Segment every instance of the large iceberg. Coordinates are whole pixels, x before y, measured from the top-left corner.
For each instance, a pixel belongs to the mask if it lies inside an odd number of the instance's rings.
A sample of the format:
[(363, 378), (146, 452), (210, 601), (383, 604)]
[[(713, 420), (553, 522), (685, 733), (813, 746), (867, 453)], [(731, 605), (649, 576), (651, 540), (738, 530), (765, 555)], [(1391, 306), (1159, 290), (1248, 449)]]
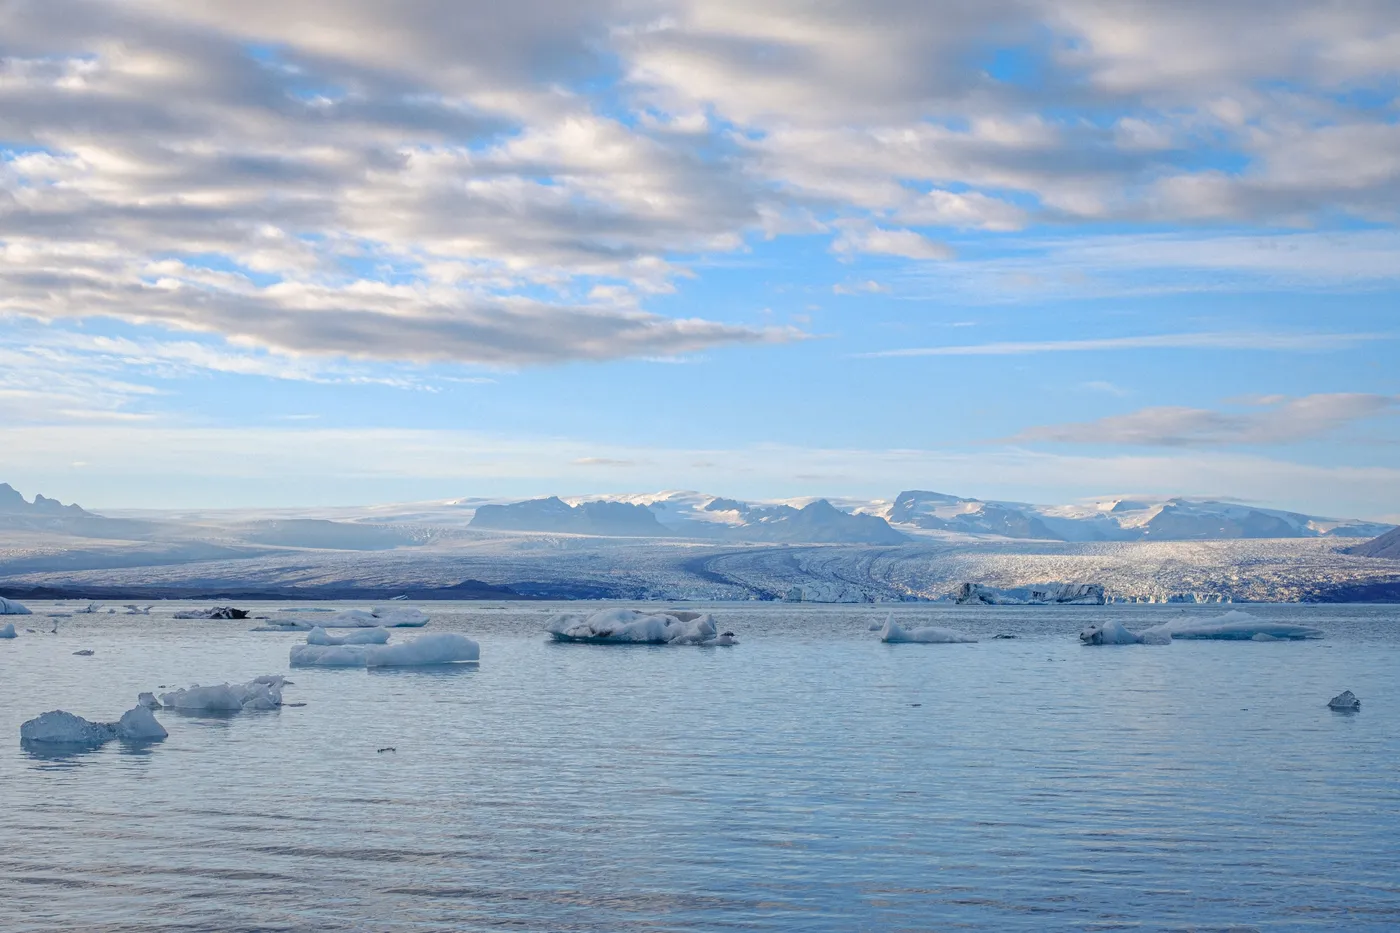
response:
[(17, 633), (13, 623), (7, 623), (3, 626), (0, 626), (0, 638), (8, 639), (17, 637)]
[(366, 649), (366, 667), (425, 666), (479, 661), (480, 651), (478, 643), (458, 633), (440, 632), (425, 634), (403, 644), (370, 646)]
[[(657, 613), (646, 613), (630, 609), (614, 608), (591, 613), (565, 613), (554, 616), (547, 623), (546, 630), (556, 641), (604, 644), (629, 644), (714, 645), (720, 642), (713, 617), (709, 614), (681, 611)], [(734, 643), (732, 634), (727, 634), (726, 644)]]
[(402, 627), (422, 627), (428, 623), (429, 617), (421, 610), (414, 607), (377, 607), (371, 610), (354, 609), (342, 611), (328, 617), (318, 624), (327, 629), (336, 628), (385, 627), (389, 628)]
[(161, 694), (159, 700), (163, 707), (195, 712), (231, 712), (245, 710), (266, 710), (278, 708), (282, 705), (281, 687), (287, 682), (281, 675), (266, 675), (242, 684), (222, 684), (207, 686), (196, 685)]
[(293, 645), (289, 651), (289, 664), (294, 667), (320, 666), (325, 667), (365, 667), (367, 654), (372, 646), (363, 644), (325, 645), (308, 643)]
[(893, 614), (889, 614), (880, 632), (880, 641), (887, 643), (926, 643), (930, 644), (975, 643), (977, 638), (950, 629), (931, 626), (914, 629), (906, 629), (894, 621)]
[(21, 743), (94, 747), (113, 739), (132, 741), (159, 741), (169, 736), (148, 708), (139, 705), (124, 713), (116, 723), (92, 722), (69, 712), (58, 710), (47, 712), (21, 725)]
[(1235, 610), (1218, 617), (1203, 621), (1186, 618), (1175, 619), (1142, 632), (1143, 636), (1167, 636), (1174, 639), (1264, 640), (1297, 640), (1323, 637), (1324, 633), (1320, 630), (1305, 626), (1272, 622), (1258, 618), (1246, 612)]
[(354, 630), (343, 635), (330, 635), (321, 626), (314, 626), (306, 638), (306, 644), (326, 646), (383, 644), (389, 642), (390, 634), (386, 628), (380, 627)]
[(963, 583), (955, 596), (955, 603), (961, 604), (1010, 605), (1103, 605), (1105, 601), (1104, 587), (1098, 584), (1051, 583), (1012, 588), (997, 588), (975, 583)]
[(32, 613), (26, 606), (14, 600), (3, 597), (0, 597), (0, 615), (28, 615)]

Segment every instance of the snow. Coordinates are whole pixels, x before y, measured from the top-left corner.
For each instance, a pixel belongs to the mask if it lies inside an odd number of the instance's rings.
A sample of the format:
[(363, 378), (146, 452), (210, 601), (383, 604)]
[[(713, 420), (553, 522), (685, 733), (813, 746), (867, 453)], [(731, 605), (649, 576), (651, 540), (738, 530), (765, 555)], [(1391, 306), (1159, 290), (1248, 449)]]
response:
[(281, 686), (287, 681), (280, 675), (266, 675), (246, 683), (203, 686), (195, 685), (159, 695), (159, 700), (163, 707), (189, 711), (218, 712), (273, 709), (282, 706)]
[(377, 607), (371, 610), (353, 609), (339, 612), (325, 619), (321, 624), (323, 628), (414, 627), (422, 627), (428, 623), (429, 617), (421, 610), (414, 607), (396, 607)]
[(354, 645), (384, 644), (389, 641), (390, 633), (386, 628), (380, 627), (356, 630), (343, 635), (329, 635), (323, 627), (315, 626), (309, 633), (306, 640), (306, 645), (321, 646)]
[(318, 666), (327, 667), (365, 667), (369, 645), (361, 644), (330, 645), (314, 644), (298, 644), (291, 647), (289, 651), (289, 664), (294, 667)]
[[(607, 644), (636, 644), (709, 645), (718, 644), (719, 636), (712, 615), (680, 611), (660, 613), (646, 613), (631, 609), (613, 608), (591, 613), (564, 613), (551, 617), (545, 629), (556, 641)], [(732, 640), (732, 632), (725, 636)], [(725, 641), (731, 645), (737, 641)]]
[(894, 644), (901, 643), (931, 643), (944, 644), (977, 642), (977, 638), (950, 629), (930, 626), (909, 630), (895, 622), (891, 612), (880, 631), (880, 638), (882, 642)]
[(169, 736), (148, 708), (138, 705), (122, 715), (116, 723), (100, 723), (90, 721), (69, 712), (58, 710), (47, 712), (21, 725), (21, 742), (26, 743), (78, 746), (98, 746), (114, 738), (130, 741), (159, 741)]
[(0, 597), (0, 615), (28, 615), (32, 613), (26, 606), (14, 600), (3, 597)]
[(1329, 708), (1334, 710), (1349, 711), (1360, 711), (1360, 700), (1349, 689), (1341, 694), (1331, 699), (1328, 704)]
[(2, 627), (0, 627), (0, 638), (8, 639), (18, 637), (13, 623), (7, 623)]
[(1295, 640), (1324, 637), (1322, 631), (1305, 626), (1272, 622), (1258, 618), (1248, 613), (1236, 610), (1206, 621), (1197, 621), (1190, 618), (1182, 618), (1158, 625), (1144, 632), (1143, 637), (1164, 635), (1176, 639), (1256, 640), (1256, 636), (1264, 635), (1273, 640)]
[(367, 649), (366, 663), (367, 667), (408, 666), (423, 666), (478, 661), (480, 654), (478, 643), (458, 633), (442, 632), (425, 634), (403, 644), (374, 646)]

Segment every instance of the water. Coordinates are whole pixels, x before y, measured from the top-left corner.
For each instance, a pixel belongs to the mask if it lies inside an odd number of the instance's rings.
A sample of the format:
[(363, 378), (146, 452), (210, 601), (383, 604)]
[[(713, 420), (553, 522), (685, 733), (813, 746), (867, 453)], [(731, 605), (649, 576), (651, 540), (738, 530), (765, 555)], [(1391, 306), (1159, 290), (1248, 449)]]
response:
[[(0, 877), (0, 930), (37, 930), (946, 930), (1390, 930), (1400, 926), (1400, 727), (1400, 608), (1251, 606), (1250, 613), (1326, 629), (1327, 640), (1301, 643), (1178, 642), (1170, 646), (1080, 647), (1074, 635), (1086, 621), (1116, 618), (1137, 629), (1178, 613), (1177, 607), (896, 609), (901, 620), (1018, 637), (969, 645), (881, 645), (867, 628), (883, 608), (730, 605), (715, 610), (743, 644), (727, 649), (552, 645), (539, 632), (550, 605), (429, 604), (433, 629), (466, 631), (482, 643), (481, 667), (438, 671), (295, 670), (285, 698), (307, 706), (221, 718), (160, 714), (171, 735), (160, 745), (40, 758), (18, 747), (19, 723), (54, 707), (112, 720), (143, 690), (284, 672), (292, 634), (251, 634), (248, 622), (175, 622), (172, 602), (151, 617), (93, 616), (61, 620), (59, 635), (23, 634), (48, 620), (16, 617), (21, 636), (0, 649)], [(1325, 701), (1348, 687), (1363, 699), (1361, 714), (1331, 713)]]

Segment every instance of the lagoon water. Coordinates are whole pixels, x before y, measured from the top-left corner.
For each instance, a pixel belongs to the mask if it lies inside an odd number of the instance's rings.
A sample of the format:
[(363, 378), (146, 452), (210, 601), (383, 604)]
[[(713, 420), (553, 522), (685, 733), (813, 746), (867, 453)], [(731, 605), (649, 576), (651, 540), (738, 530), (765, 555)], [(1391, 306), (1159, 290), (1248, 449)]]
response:
[[(52, 624), (40, 616), (12, 617), (22, 634), (0, 648), (0, 836), (0, 930), (486, 930), (1396, 930), (1400, 920), (1400, 607), (1247, 606), (1248, 613), (1323, 628), (1328, 638), (1309, 642), (1178, 642), (1169, 646), (1081, 647), (1075, 635), (1088, 622), (1114, 618), (1140, 629), (1183, 611), (1204, 619), (1224, 611), (1213, 607), (896, 608), (903, 625), (937, 624), (985, 636), (977, 645), (881, 645), (868, 627), (886, 608), (742, 604), (712, 609), (742, 640), (736, 648), (551, 645), (540, 630), (553, 604), (426, 603), (434, 630), (464, 631), (482, 643), (480, 667), (412, 671), (294, 670), (284, 699), (304, 706), (223, 718), (159, 713), (170, 738), (142, 749), (115, 742), (89, 754), (40, 756), (19, 747), (19, 723), (50, 708), (113, 720), (144, 690), (287, 672), (287, 648), (305, 635), (249, 632), (252, 622), (174, 621), (170, 602), (147, 617), (96, 615), (60, 620), (58, 635), (24, 633)], [(1347, 688), (1363, 700), (1360, 714), (1332, 713), (1325, 702)], [(279, 604), (253, 604), (254, 613), (277, 617)]]

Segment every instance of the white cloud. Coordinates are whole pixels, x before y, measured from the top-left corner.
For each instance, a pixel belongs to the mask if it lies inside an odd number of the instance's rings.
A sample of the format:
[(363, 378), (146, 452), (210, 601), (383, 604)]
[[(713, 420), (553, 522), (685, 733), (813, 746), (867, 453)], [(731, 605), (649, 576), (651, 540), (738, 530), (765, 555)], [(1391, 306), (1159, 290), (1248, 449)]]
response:
[(952, 250), (945, 244), (934, 242), (916, 232), (905, 229), (865, 228), (847, 227), (833, 244), (832, 250), (839, 254), (876, 254), (896, 256), (910, 259), (940, 261), (953, 258)]
[(1143, 349), (1195, 349), (1309, 352), (1343, 349), (1378, 340), (1394, 339), (1395, 335), (1380, 333), (1289, 333), (1263, 332), (1206, 332), (1198, 333), (1170, 334), (1040, 341), (1015, 341), (888, 350), (859, 354), (864, 357), (983, 356), (999, 356), (1065, 352), (1092, 352)]

